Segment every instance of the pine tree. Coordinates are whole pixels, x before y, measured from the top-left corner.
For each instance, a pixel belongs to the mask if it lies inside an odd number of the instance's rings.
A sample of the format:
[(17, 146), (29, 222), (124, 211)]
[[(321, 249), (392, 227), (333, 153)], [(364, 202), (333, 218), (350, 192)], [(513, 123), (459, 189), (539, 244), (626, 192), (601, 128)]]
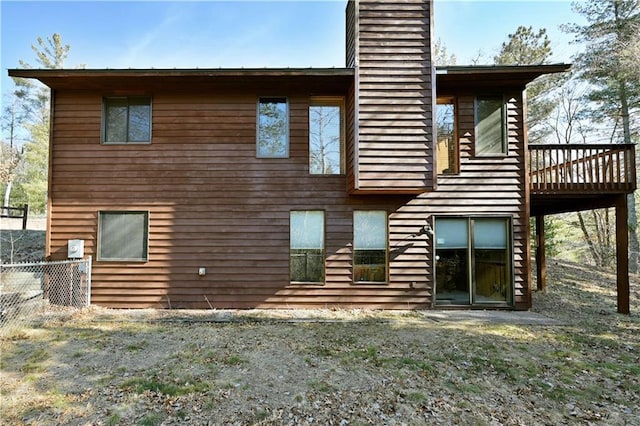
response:
[[(551, 43), (545, 28), (535, 31), (530, 27), (519, 26), (514, 33), (508, 35), (508, 40), (502, 44), (500, 51), (494, 58), (494, 64), (499, 65), (538, 65), (547, 63), (552, 54)], [(533, 143), (540, 142), (550, 134), (551, 130), (547, 124), (548, 119), (555, 105), (548, 95), (551, 90), (556, 87), (559, 76), (544, 76), (527, 85), (529, 141)]]
[(514, 34), (508, 34), (508, 41), (503, 43), (499, 54), (494, 57), (494, 62), (498, 65), (538, 65), (546, 63), (552, 53), (551, 44), (550, 40), (544, 28), (535, 32), (531, 26), (527, 27), (519, 26)]
[[(25, 193), (31, 211), (38, 213), (44, 211), (46, 204), (48, 161), (49, 124), (50, 120), (50, 90), (43, 85), (24, 78), (14, 78), (15, 90), (13, 94), (22, 106), (20, 126), (28, 133), (27, 141), (24, 145), (23, 163), (16, 181), (19, 190)], [(36, 60), (40, 68), (51, 69), (58, 69), (62, 68), (71, 46), (63, 44), (61, 36), (57, 33), (45, 39), (38, 37), (37, 44), (30, 46), (36, 55)], [(21, 68), (33, 68), (30, 64), (20, 59), (19, 63)]]
[[(638, 41), (638, 30), (640, 26), (640, 3), (636, 0), (590, 0), (573, 4), (573, 9), (588, 21), (585, 25), (571, 24), (563, 27), (568, 32), (574, 34), (576, 42), (585, 43), (585, 49), (574, 57), (574, 66), (577, 70), (578, 77), (589, 83), (592, 88), (587, 97), (594, 104), (587, 116), (594, 122), (609, 126), (613, 139), (623, 143), (633, 143), (639, 140), (640, 116), (640, 86), (638, 82), (637, 55), (632, 65), (629, 60), (629, 49), (633, 49)], [(638, 240), (637, 219), (634, 193), (628, 197), (629, 217), (629, 237), (631, 257), (629, 265), (631, 272), (638, 272), (638, 257), (640, 249)]]
[(457, 59), (455, 54), (449, 54), (446, 47), (439, 37), (434, 43), (433, 54), (433, 61), (435, 65), (440, 66), (445, 66), (456, 65)]

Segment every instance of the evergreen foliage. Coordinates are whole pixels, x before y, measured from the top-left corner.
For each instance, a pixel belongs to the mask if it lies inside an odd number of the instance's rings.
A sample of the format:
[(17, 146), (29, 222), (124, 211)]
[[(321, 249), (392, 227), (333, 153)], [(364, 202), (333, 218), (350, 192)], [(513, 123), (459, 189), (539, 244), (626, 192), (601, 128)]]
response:
[[(514, 33), (508, 35), (508, 40), (502, 44), (500, 51), (494, 58), (494, 64), (499, 65), (539, 65), (548, 63), (552, 53), (551, 42), (544, 27), (536, 31), (531, 27), (519, 26)], [(529, 130), (529, 143), (538, 143), (543, 141), (552, 133), (548, 124), (548, 120), (556, 104), (548, 95), (557, 85), (562, 76), (552, 75), (547, 75), (539, 78), (527, 86), (528, 111), (527, 122)]]
[[(39, 83), (25, 78), (13, 78), (15, 86), (10, 105), (3, 111), (3, 128), (8, 135), (10, 147), (18, 147), (18, 134), (23, 135), (24, 145), (17, 152), (18, 160), (7, 177), (2, 179), (2, 188), (5, 194), (4, 202), (13, 205), (28, 203), (32, 212), (43, 213), (46, 207), (49, 142), (50, 102), (50, 90)], [(64, 44), (60, 35), (56, 33), (45, 39), (38, 37), (37, 44), (30, 46), (36, 55), (36, 62), (40, 69), (62, 69), (70, 49), (69, 44)], [(21, 68), (29, 69), (34, 68), (28, 63), (20, 59), (19, 64)]]
[[(585, 113), (589, 120), (610, 129), (610, 138), (611, 142), (636, 143), (640, 140), (640, 84), (638, 84), (638, 74), (637, 55), (634, 61), (630, 61), (630, 54), (638, 46), (640, 23), (640, 3), (636, 0), (590, 0), (574, 3), (572, 8), (586, 19), (586, 25), (570, 24), (564, 26), (565, 30), (575, 36), (575, 42), (585, 43), (585, 49), (573, 57), (578, 78), (588, 83), (591, 89), (586, 96), (591, 103)], [(632, 193), (628, 198), (629, 216), (630, 272), (638, 272), (638, 259), (640, 248), (637, 232), (638, 222), (635, 204), (635, 197)]]

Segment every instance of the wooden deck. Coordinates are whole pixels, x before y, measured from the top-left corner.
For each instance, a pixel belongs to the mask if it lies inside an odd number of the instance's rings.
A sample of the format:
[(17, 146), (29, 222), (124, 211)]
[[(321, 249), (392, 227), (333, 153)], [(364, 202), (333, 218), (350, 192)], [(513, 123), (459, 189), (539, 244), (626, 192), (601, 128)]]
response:
[(630, 314), (628, 248), (628, 214), (627, 195), (636, 190), (636, 169), (635, 144), (572, 145), (554, 144), (552, 145), (530, 145), (528, 153), (530, 215), (536, 218), (536, 264), (537, 284), (538, 290), (544, 290), (546, 283), (546, 266), (544, 216), (557, 213), (615, 207), (616, 231), (617, 304), (619, 313)]
[(636, 188), (635, 144), (598, 144), (580, 145), (558, 144), (545, 144), (543, 145), (529, 145), (528, 165), (530, 176), (531, 216), (614, 206), (616, 196), (633, 192)]

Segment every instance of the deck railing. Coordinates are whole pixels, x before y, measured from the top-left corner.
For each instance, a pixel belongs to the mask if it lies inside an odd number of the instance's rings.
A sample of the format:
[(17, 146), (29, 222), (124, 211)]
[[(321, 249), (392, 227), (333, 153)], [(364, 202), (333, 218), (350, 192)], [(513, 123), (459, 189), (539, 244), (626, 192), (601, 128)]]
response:
[(529, 163), (531, 192), (540, 194), (549, 193), (580, 193), (615, 192), (631, 192), (636, 188), (635, 144), (594, 144), (584, 145), (562, 144), (544, 144), (542, 145), (529, 145), (528, 161)]

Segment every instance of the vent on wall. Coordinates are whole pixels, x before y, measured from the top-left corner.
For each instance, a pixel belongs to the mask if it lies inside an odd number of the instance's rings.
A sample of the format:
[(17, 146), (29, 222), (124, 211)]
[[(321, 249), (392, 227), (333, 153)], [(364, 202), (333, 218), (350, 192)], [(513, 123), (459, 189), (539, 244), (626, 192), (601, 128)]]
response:
[(72, 259), (79, 258), (84, 258), (84, 240), (80, 240), (76, 239), (77, 240), (68, 240), (68, 258)]

